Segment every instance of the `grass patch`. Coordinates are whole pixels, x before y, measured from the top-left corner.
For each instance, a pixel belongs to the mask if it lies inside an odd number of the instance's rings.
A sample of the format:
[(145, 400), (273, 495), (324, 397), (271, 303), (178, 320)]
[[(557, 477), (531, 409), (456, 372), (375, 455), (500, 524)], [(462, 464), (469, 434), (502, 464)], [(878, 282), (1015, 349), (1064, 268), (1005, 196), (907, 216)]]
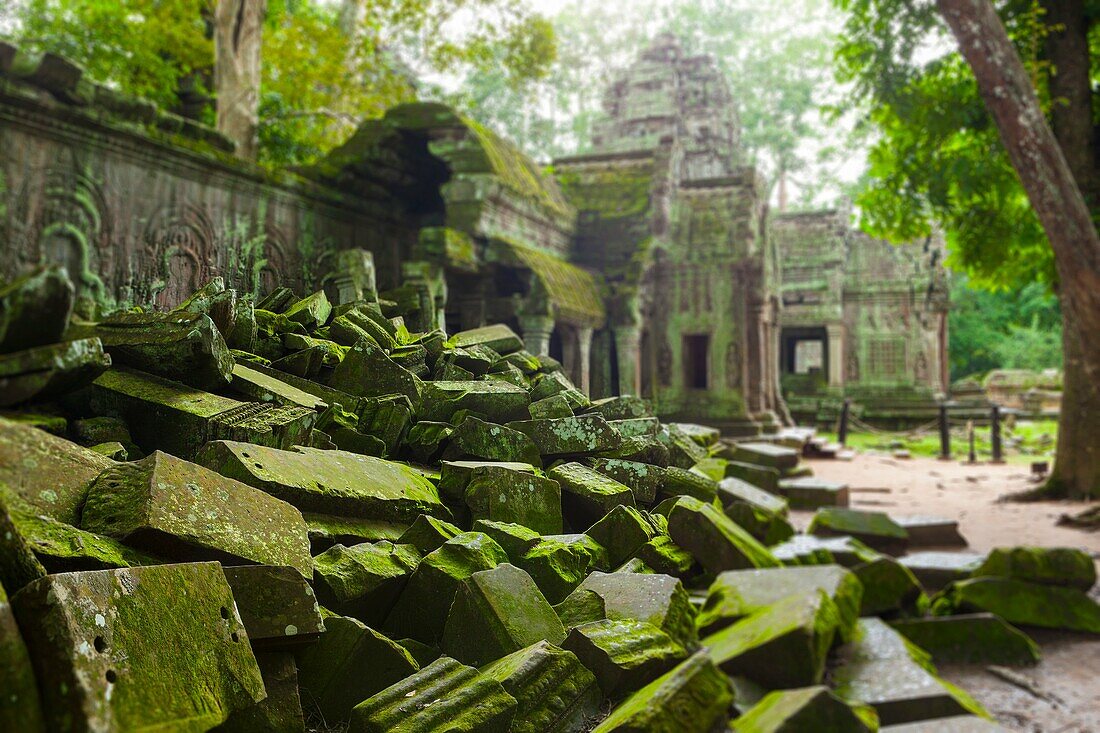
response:
[[(1026, 464), (1036, 460), (1050, 459), (1053, 455), (1057, 434), (1057, 422), (1052, 420), (1020, 421), (1002, 424), (1002, 442), (1005, 460), (1011, 463)], [(885, 432), (880, 433), (862, 432), (849, 432), (847, 446), (863, 452), (878, 452), (887, 453), (900, 449), (908, 450), (913, 457), (937, 457), (940, 453), (940, 442), (938, 433), (934, 431), (928, 432)], [(992, 455), (989, 426), (975, 426), (975, 445), (978, 461), (989, 461)], [(951, 435), (952, 458), (965, 459), (968, 454), (968, 441), (965, 427), (953, 427)], [(818, 433), (834, 443), (837, 439), (836, 433), (831, 430)]]

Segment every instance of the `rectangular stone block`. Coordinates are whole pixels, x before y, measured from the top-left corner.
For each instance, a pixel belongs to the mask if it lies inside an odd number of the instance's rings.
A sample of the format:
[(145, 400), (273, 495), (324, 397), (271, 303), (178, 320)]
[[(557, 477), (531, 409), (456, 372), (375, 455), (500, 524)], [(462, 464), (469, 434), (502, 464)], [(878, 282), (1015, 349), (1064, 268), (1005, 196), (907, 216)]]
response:
[(588, 730), (590, 720), (598, 717), (601, 695), (594, 676), (582, 665), (573, 653), (563, 650), (544, 640), (511, 654), (483, 668), (481, 673), (501, 683), (505, 690), (517, 700), (517, 711), (509, 733), (579, 733)]
[(232, 592), (218, 563), (195, 563), (52, 575), (28, 585), (12, 601), (41, 686), (49, 729), (89, 731), (144, 730), (204, 731), (225, 721), (232, 711), (245, 708), (265, 698), (264, 684), (243, 624), (236, 611)]
[(613, 449), (621, 443), (622, 437), (598, 414), (549, 419), (517, 421), (509, 423), (508, 426), (529, 436), (543, 456), (585, 455)]
[(403, 464), (348, 452), (307, 448), (289, 451), (231, 441), (215, 441), (205, 446), (197, 458), (199, 462), (223, 475), (256, 487), (305, 511), (366, 518), (411, 524), (417, 516), (425, 513), (449, 519), (449, 512), (443, 505), (434, 486), (418, 472)]
[(576, 528), (587, 528), (599, 520), (616, 506), (623, 505), (630, 507), (635, 505), (633, 492), (626, 486), (609, 477), (575, 462), (555, 466), (547, 474), (550, 478), (558, 482), (561, 488), (563, 509), (566, 519)]
[(84, 529), (111, 537), (158, 556), (183, 560), (216, 559), (231, 564), (249, 563), (292, 566), (306, 578), (312, 577), (312, 560), (306, 526), (300, 512), (292, 506), (266, 493), (197, 465), (158, 451), (141, 461), (116, 465), (103, 472), (90, 487), (81, 522)]
[(313, 589), (295, 568), (288, 566), (232, 566), (223, 568), (227, 580), (232, 588), (238, 611), (244, 624), (254, 650), (277, 651), (291, 650), (315, 642), (325, 629)]
[(98, 339), (90, 338), (42, 346), (14, 353), (0, 354), (0, 408), (33, 400), (44, 401), (85, 386), (96, 378), (111, 365), (111, 357), (105, 353)]
[(783, 471), (791, 469), (797, 466), (799, 458), (799, 451), (794, 449), (768, 443), (758, 442), (731, 443), (724, 456), (734, 461), (773, 468)]
[(777, 488), (773, 490), (787, 499), (791, 508), (796, 509), (810, 510), (822, 507), (848, 507), (850, 498), (848, 486), (811, 477), (803, 477), (779, 480)]
[(528, 392), (520, 387), (499, 381), (433, 381), (422, 384), (422, 397), (417, 409), (417, 420), (450, 422), (455, 413), (461, 410), (467, 410), (482, 416), (489, 421), (502, 424), (527, 417)]

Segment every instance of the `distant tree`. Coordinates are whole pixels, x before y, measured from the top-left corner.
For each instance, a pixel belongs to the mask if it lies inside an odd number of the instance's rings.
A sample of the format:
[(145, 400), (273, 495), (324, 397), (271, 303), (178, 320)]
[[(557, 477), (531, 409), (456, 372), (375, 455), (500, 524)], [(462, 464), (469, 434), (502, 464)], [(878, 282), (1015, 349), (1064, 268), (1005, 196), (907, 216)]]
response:
[(215, 54), (214, 73), (214, 86), (217, 91), (216, 108), (216, 128), (236, 144), (238, 156), (251, 160), (257, 157), (262, 56), (262, 32), (266, 8), (266, 0), (218, 0), (214, 14), (213, 33)]

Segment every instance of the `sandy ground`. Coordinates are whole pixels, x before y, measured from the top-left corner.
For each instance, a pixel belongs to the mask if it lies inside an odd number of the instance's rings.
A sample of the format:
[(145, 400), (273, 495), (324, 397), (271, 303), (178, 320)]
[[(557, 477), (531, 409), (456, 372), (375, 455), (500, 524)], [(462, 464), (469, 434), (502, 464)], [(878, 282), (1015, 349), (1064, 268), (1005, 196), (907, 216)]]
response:
[[(1064, 546), (1085, 549), (1100, 559), (1100, 532), (1089, 533), (1055, 525), (1058, 516), (1083, 510), (1087, 504), (1064, 502), (1041, 502), (1025, 504), (996, 501), (1003, 494), (1031, 488), (1026, 467), (1009, 465), (969, 465), (919, 458), (904, 460), (886, 456), (860, 455), (850, 462), (817, 460), (806, 461), (820, 478), (846, 483), (852, 488), (851, 506), (898, 515), (933, 515), (957, 519), (960, 530), (974, 551), (1012, 545)], [(1012, 669), (1016, 685), (980, 666), (941, 665), (940, 673), (969, 691), (1009, 730), (1033, 733), (1100, 733), (1100, 637), (1026, 628), (1043, 649), (1043, 660), (1037, 667)], [(795, 524), (804, 527), (811, 514), (797, 511), (793, 517)], [(1100, 585), (1091, 594), (1100, 599)]]

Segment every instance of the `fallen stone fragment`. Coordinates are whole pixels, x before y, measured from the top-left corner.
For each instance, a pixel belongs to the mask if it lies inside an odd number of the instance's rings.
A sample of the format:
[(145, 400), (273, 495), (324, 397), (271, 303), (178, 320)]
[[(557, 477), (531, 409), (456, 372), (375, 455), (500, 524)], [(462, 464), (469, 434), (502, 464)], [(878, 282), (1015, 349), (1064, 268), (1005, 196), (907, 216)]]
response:
[(586, 534), (548, 535), (540, 537), (529, 550), (520, 557), (515, 563), (529, 574), (550, 603), (560, 603), (593, 569), (610, 570), (606, 550)]
[(334, 371), (329, 381), (330, 386), (353, 395), (365, 397), (377, 397), (393, 394), (404, 394), (415, 404), (419, 403), (421, 383), (413, 374), (395, 362), (372, 340), (362, 339), (353, 345), (344, 358)]
[(486, 465), (474, 468), (465, 489), (464, 500), (474, 521), (482, 519), (499, 522), (521, 524), (541, 534), (559, 534), (563, 528), (561, 492), (557, 481), (526, 471), (516, 471), (506, 467)]
[(542, 456), (587, 455), (615, 448), (621, 443), (621, 436), (599, 414), (592, 414), (552, 419), (528, 420), (511, 422), (507, 426), (525, 434), (533, 441)]
[(714, 730), (727, 723), (734, 694), (729, 679), (715, 665), (705, 652), (700, 651), (636, 692), (611, 712), (609, 716), (594, 729), (592, 733), (669, 731), (681, 730), (685, 724), (690, 724), (693, 730), (706, 731)]
[(615, 459), (648, 464), (656, 467), (663, 468), (670, 465), (670, 453), (668, 447), (656, 436), (642, 435), (622, 439), (620, 443), (614, 448), (597, 452), (591, 457), (598, 458)]
[(4, 587), (0, 582), (0, 691), (0, 729), (7, 731), (33, 733), (44, 733), (45, 727), (40, 700), (31, 659), (16, 621)]
[(437, 464), (441, 458), (447, 442), (453, 433), (454, 428), (446, 423), (422, 421), (414, 424), (410, 427), (404, 438), (401, 455), (415, 462), (423, 464)]
[(410, 523), (423, 513), (447, 519), (449, 513), (442, 503), (434, 486), (418, 472), (406, 465), (348, 452), (302, 448), (296, 451), (281, 450), (235, 441), (215, 441), (206, 445), (197, 457), (199, 462), (223, 475), (253, 486), (306, 511)]
[(636, 504), (648, 505), (654, 503), (664, 473), (661, 468), (645, 463), (620, 459), (598, 458), (587, 458), (584, 464), (602, 474), (629, 487), (633, 491)]
[(615, 420), (608, 420), (608, 423), (618, 431), (624, 438), (639, 437), (656, 437), (660, 432), (660, 422), (658, 418), (654, 417), (640, 417), (636, 418)]
[(1081, 550), (1066, 548), (1015, 547), (1011, 548), (997, 548), (991, 551), (977, 570), (972, 574), (976, 577), (993, 576), (1029, 582), (1071, 587), (1086, 591), (1096, 584), (1097, 577), (1095, 564), (1090, 554)]
[(740, 733), (797, 733), (801, 731), (818, 731), (822, 733), (873, 733), (878, 730), (878, 718), (873, 708), (846, 702), (835, 695), (824, 685), (771, 692), (742, 716), (732, 722), (731, 729)]
[(850, 568), (875, 560), (882, 556), (852, 537), (821, 537), (803, 534), (797, 534), (785, 542), (769, 549), (773, 555), (784, 564), (806, 565), (837, 564)]
[(38, 679), (53, 681), (41, 687), (49, 728), (57, 730), (203, 730), (224, 722), (232, 711), (248, 707), (265, 697), (263, 681), (243, 625), (236, 612), (232, 592), (218, 563), (197, 563), (51, 575), (26, 587), (11, 602), (27, 643)]
[(579, 733), (588, 729), (589, 721), (598, 715), (601, 696), (595, 677), (582, 665), (574, 654), (545, 641), (541, 641), (515, 652), (483, 668), (482, 674), (500, 683), (509, 694), (517, 700), (516, 714), (510, 728), (510, 733)]
[(908, 535), (908, 548), (933, 547), (964, 547), (968, 544), (964, 537), (959, 533), (957, 521), (941, 517), (929, 516), (904, 516), (900, 517), (892, 517), (893, 521), (905, 530)]
[(422, 384), (422, 397), (417, 409), (418, 420), (450, 422), (457, 411), (466, 410), (483, 416), (488, 421), (500, 424), (523, 419), (528, 415), (529, 394), (526, 390), (510, 384), (498, 381), (471, 382), (467, 381), (433, 381)]
[(0, 489), (10, 507), (46, 515), (72, 525), (79, 521), (79, 513), (90, 485), (101, 472), (114, 464), (110, 459), (38, 429), (0, 417)]
[(366, 542), (389, 541), (397, 543), (399, 539), (411, 526), (406, 522), (392, 522), (359, 517), (337, 516), (308, 512), (303, 512), (303, 517), (307, 524), (312, 551), (316, 554), (324, 551), (337, 544), (352, 546)]
[(442, 657), (418, 672), (376, 694), (356, 706), (353, 711), (348, 733), (508, 733), (518, 708), (517, 700), (505, 691), (500, 682), (448, 657)]
[(561, 646), (577, 655), (582, 664), (594, 674), (604, 695), (613, 699), (619, 699), (643, 687), (670, 670), (688, 656), (686, 651), (661, 630), (647, 623), (625, 619), (621, 620), (601, 620), (572, 628)]
[(573, 416), (573, 407), (568, 399), (560, 394), (556, 394), (545, 398), (532, 401), (528, 408), (531, 419), (548, 419), (568, 417)]
[(484, 533), (498, 543), (505, 552), (512, 563), (518, 565), (521, 558), (541, 540), (542, 536), (537, 532), (519, 524), (497, 522), (486, 520), (477, 520), (473, 526), (473, 531)]
[(221, 334), (207, 315), (181, 312), (165, 313), (126, 313), (114, 314), (98, 323), (77, 322), (67, 331), (66, 338), (98, 338), (115, 363), (162, 377), (179, 381), (201, 389), (218, 389), (231, 383), (234, 360)]
[(830, 507), (818, 509), (810, 523), (808, 533), (820, 536), (851, 536), (875, 550), (895, 556), (904, 554), (908, 541), (908, 533), (885, 513)]
[(22, 276), (0, 286), (0, 353), (9, 353), (61, 341), (69, 322), (73, 307), (75, 290), (64, 268), (55, 266), (37, 268)]
[(291, 352), (282, 357), (271, 359), (271, 367), (285, 373), (308, 379), (316, 379), (329, 356), (329, 350), (321, 346), (312, 346), (305, 349)]
[(772, 468), (782, 471), (795, 468), (799, 459), (799, 451), (782, 446), (769, 443), (753, 442), (733, 443), (722, 456), (733, 461)]
[(668, 532), (677, 545), (689, 551), (708, 572), (717, 573), (728, 570), (779, 566), (779, 562), (756, 539), (710, 504), (685, 496), (677, 500), (668, 515)]
[(567, 403), (572, 410), (582, 410), (590, 404), (586, 395), (575, 387), (573, 383), (562, 372), (554, 372), (539, 376), (531, 393), (532, 402), (553, 397), (560, 397)]
[(687, 650), (698, 647), (698, 634), (696, 630), (696, 610), (679, 579), (661, 574), (638, 574), (593, 572), (562, 602), (561, 606), (580, 605), (587, 602), (581, 598), (589, 593), (600, 599), (601, 616), (591, 619), (632, 620), (644, 622), (659, 628)]
[(529, 575), (513, 565), (505, 563), (491, 569), (474, 573), (460, 584), (448, 614), (442, 638), (442, 652), (460, 661), (475, 666), (484, 665), (540, 641), (559, 644), (565, 639), (565, 631), (558, 617)]
[(420, 562), (421, 554), (413, 546), (383, 542), (363, 543), (349, 548), (338, 544), (314, 558), (314, 584), (320, 601), (325, 607), (342, 615), (354, 617), (372, 626), (378, 626), (383, 622)]
[(1100, 605), (1078, 588), (1042, 584), (997, 577), (978, 577), (949, 584), (933, 601), (932, 610), (935, 615), (945, 615), (963, 612), (992, 612), (1012, 624), (1043, 627), (1100, 634)]
[(442, 637), (448, 611), (462, 582), (476, 572), (491, 569), (509, 560), (502, 548), (488, 536), (479, 532), (465, 532), (446, 542), (438, 549), (424, 557), (410, 578), (407, 585), (387, 617), (384, 627), (396, 638), (408, 637), (429, 644), (436, 644)]
[(669, 465), (685, 469), (689, 469), (708, 457), (706, 449), (699, 444), (687, 433), (676, 424), (664, 425), (657, 437), (667, 446), (669, 453)]
[(259, 402), (271, 402), (322, 411), (329, 406), (322, 398), (304, 391), (288, 382), (261, 372), (252, 367), (242, 363), (236, 363), (232, 370), (233, 379), (231, 386), (232, 390), (252, 400)]
[(944, 617), (902, 619), (892, 622), (892, 627), (914, 644), (931, 654), (934, 661), (938, 663), (948, 662), (1007, 665), (1030, 665), (1040, 662), (1040, 649), (1032, 639), (997, 616), (989, 613), (979, 613)]
[(839, 614), (835, 603), (820, 589), (813, 592), (789, 596), (702, 640), (716, 664), (728, 673), (745, 676), (770, 689), (799, 687), (820, 684), (823, 678), (827, 653), (839, 628)]
[(404, 648), (420, 667), (426, 666), (433, 662), (441, 656), (441, 652), (438, 647), (432, 646), (416, 640), (407, 638), (397, 640), (397, 644)]
[(101, 375), (80, 397), (80, 403), (93, 413), (122, 419), (128, 425), (136, 443), (146, 452), (161, 450), (186, 458), (192, 458), (203, 444), (211, 440), (237, 440), (280, 448), (307, 443), (317, 417), (315, 411), (304, 408), (242, 402), (218, 395), (202, 392), (188, 386), (149, 374), (116, 367)]
[(974, 715), (961, 715), (935, 719), (934, 721), (909, 723), (885, 726), (879, 729), (880, 733), (1011, 733), (1010, 729), (1004, 727), (990, 720)]
[(623, 395), (593, 401), (585, 412), (601, 414), (607, 421), (614, 421), (640, 419), (648, 419), (653, 414), (652, 407), (647, 401), (639, 397), (631, 395)]
[(897, 632), (878, 618), (866, 618), (859, 621), (854, 639), (837, 651), (839, 664), (832, 673), (835, 692), (843, 699), (873, 706), (883, 726), (969, 714), (987, 715), (969, 695), (938, 677), (926, 653), (909, 643)]
[(83, 529), (118, 539), (134, 547), (162, 557), (185, 560), (208, 559), (225, 561), (231, 564), (250, 563), (292, 566), (306, 577), (312, 577), (312, 561), (305, 523), (299, 511), (289, 504), (247, 485), (219, 475), (203, 467), (158, 451), (141, 461), (113, 466), (102, 473), (91, 486), (82, 513), (81, 524)]
[(696, 562), (692, 553), (676, 544), (667, 534), (659, 534), (643, 545), (637, 552), (637, 558), (658, 574), (664, 574), (683, 579), (688, 577), (696, 566)]
[(412, 404), (406, 396), (395, 394), (379, 397), (364, 398), (359, 401), (357, 412), (359, 419), (356, 428), (361, 433), (378, 438), (384, 443), (387, 455), (394, 455), (412, 424), (413, 414)]
[(443, 461), (440, 470), (440, 477), (438, 488), (440, 495), (453, 502), (463, 502), (468, 485), (476, 473), (486, 469), (505, 470), (522, 473), (535, 474), (535, 468), (530, 464), (514, 462), (469, 461)]
[(808, 567), (788, 567), (722, 572), (712, 583), (707, 593), (706, 601), (699, 613), (698, 624), (701, 634), (712, 634), (791, 595), (813, 593), (821, 589), (833, 602), (838, 610), (838, 631), (845, 639), (851, 634), (860, 613), (863, 588), (855, 574), (837, 564)]
[(865, 616), (882, 614), (902, 610), (913, 610), (918, 607), (923, 590), (916, 578), (909, 569), (894, 559), (886, 556), (880, 556), (867, 562), (856, 565), (851, 568), (865, 588), (861, 604), (861, 615)]
[(448, 460), (465, 459), (477, 459), (491, 461), (528, 463), (532, 465), (541, 467), (542, 462), (538, 448), (525, 434), (507, 427), (485, 422), (472, 416), (467, 416), (453, 431), (450, 442), (444, 455)]
[(5, 588), (13, 594), (28, 584), (45, 576), (48, 572), (39, 560), (27, 539), (17, 525), (15, 518), (20, 513), (9, 510), (5, 495), (5, 487), (0, 483), (0, 588)]
[(400, 545), (409, 545), (415, 548), (422, 556), (434, 551), (446, 542), (462, 533), (461, 529), (450, 523), (427, 515), (420, 515), (410, 526), (395, 542)]
[(0, 408), (32, 400), (44, 401), (86, 386), (111, 366), (111, 359), (104, 351), (98, 339), (90, 338), (31, 348), (23, 351), (0, 355)]
[(949, 583), (969, 577), (980, 567), (986, 556), (984, 553), (947, 552), (943, 551), (925, 551), (908, 554), (897, 560), (911, 571), (925, 590), (934, 591), (941, 589)]
[(323, 291), (318, 291), (301, 299), (282, 312), (288, 319), (300, 323), (308, 329), (313, 329), (324, 325), (328, 320), (332, 310), (331, 304)]
[(826, 507), (848, 507), (850, 500), (850, 491), (847, 485), (827, 481), (813, 477), (800, 477), (780, 480), (771, 490), (786, 498), (793, 509), (811, 510)]
[(692, 497), (704, 502), (711, 502), (718, 495), (718, 482), (694, 471), (671, 466), (662, 470), (658, 493), (658, 499), (665, 499), (684, 495)]
[(115, 461), (126, 461), (128, 458), (128, 453), (126, 447), (116, 441), (109, 443), (105, 443), (89, 446), (89, 450), (98, 453)]
[(571, 524), (580, 527), (590, 527), (618, 505), (634, 506), (634, 494), (628, 487), (602, 474), (579, 463), (573, 462), (558, 465), (548, 471), (547, 476), (560, 484), (563, 512)]
[(303, 733), (306, 729), (299, 691), (297, 670), (293, 654), (285, 651), (256, 652), (256, 658), (262, 677), (266, 694), (265, 699), (253, 705), (233, 712), (224, 724), (211, 730), (215, 733), (268, 733), (273, 730), (282, 733)]
[(325, 628), (313, 589), (295, 568), (287, 566), (235, 566), (223, 568), (227, 580), (232, 588), (238, 611), (244, 624), (253, 649), (274, 652), (291, 650), (316, 641)]
[(793, 499), (784, 491), (779, 488), (780, 474), (777, 469), (733, 461), (729, 461), (726, 465), (724, 470), (726, 478), (737, 478), (770, 493), (783, 495), (790, 499), (792, 508), (802, 508), (797, 501)]
[(601, 519), (587, 529), (585, 533), (607, 550), (608, 563), (612, 567), (617, 567), (635, 555), (639, 548), (655, 536), (655, 530), (646, 518), (634, 507), (620, 505), (615, 507)]
[(307, 708), (315, 706), (330, 726), (348, 719), (354, 706), (393, 684), (415, 673), (420, 667), (403, 647), (357, 620), (322, 611), (325, 629), (318, 642), (305, 647), (297, 653), (298, 678)]
[(519, 336), (505, 324), (495, 324), (459, 332), (450, 337), (450, 342), (454, 347), (466, 348), (476, 345), (483, 345), (502, 355), (509, 354), (523, 350), (523, 343)]
[(745, 504), (757, 510), (783, 517), (788, 515), (789, 502), (782, 497), (763, 490), (746, 481), (737, 478), (729, 477), (718, 482), (717, 496), (728, 513), (729, 507), (738, 504)]
[(15, 511), (11, 515), (18, 534), (22, 536), (47, 571), (53, 573), (114, 569), (143, 565), (162, 564), (157, 558), (129, 547), (110, 537), (83, 530), (47, 516)]

